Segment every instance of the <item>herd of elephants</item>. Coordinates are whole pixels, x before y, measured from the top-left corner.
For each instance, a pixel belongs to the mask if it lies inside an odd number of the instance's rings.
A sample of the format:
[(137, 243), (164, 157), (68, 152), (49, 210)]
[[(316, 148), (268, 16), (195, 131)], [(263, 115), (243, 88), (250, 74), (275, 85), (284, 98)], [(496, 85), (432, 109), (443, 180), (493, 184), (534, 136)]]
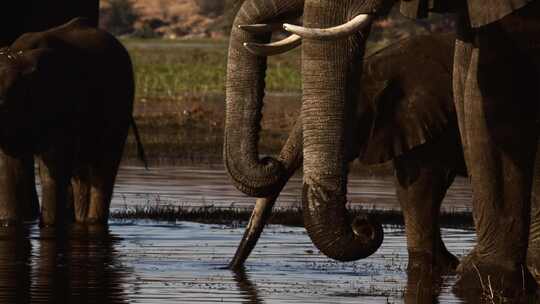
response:
[[(385, 0), (243, 0), (231, 30), (226, 83), (226, 115), (223, 153), (225, 167), (235, 187), (248, 195), (258, 198), (250, 221), (230, 268), (242, 267), (258, 239), (280, 191), (297, 169), (303, 168), (302, 208), (305, 228), (314, 244), (325, 256), (341, 261), (354, 261), (372, 255), (383, 243), (382, 225), (367, 215), (351, 218), (346, 208), (348, 163), (356, 158), (368, 165), (393, 160), (397, 195), (404, 214), (410, 268), (458, 272), (464, 287), (479, 286), (486, 282), (510, 296), (534, 293), (538, 286), (533, 275), (540, 271), (540, 215), (535, 188), (535, 161), (538, 138), (538, 102), (540, 98), (540, 1), (524, 0)], [(27, 1), (10, 1), (0, 20), (0, 82), (0, 221), (8, 225), (39, 218), (41, 226), (59, 226), (71, 221), (83, 225), (106, 225), (114, 183), (129, 128), (133, 127), (143, 155), (132, 114), (135, 88), (130, 56), (120, 42), (107, 32), (96, 28), (100, 1)], [(268, 56), (287, 52), (296, 47), (302, 47), (302, 110), (278, 158), (259, 157), (258, 146)], [(473, 214), (477, 236), (476, 247), (460, 261), (447, 250), (441, 238), (438, 216), (442, 200), (457, 174), (469, 176), (473, 190)], [(431, 12), (455, 14), (456, 33), (418, 36), (402, 40), (364, 58), (366, 42), (374, 18), (386, 15), (395, 4), (407, 18), (424, 18)], [(38, 165), (42, 191), (40, 209), (35, 185), (34, 160)], [(286, 39), (271, 42), (272, 33), (281, 29), (291, 34)], [(302, 25), (288, 24), (300, 20)]]

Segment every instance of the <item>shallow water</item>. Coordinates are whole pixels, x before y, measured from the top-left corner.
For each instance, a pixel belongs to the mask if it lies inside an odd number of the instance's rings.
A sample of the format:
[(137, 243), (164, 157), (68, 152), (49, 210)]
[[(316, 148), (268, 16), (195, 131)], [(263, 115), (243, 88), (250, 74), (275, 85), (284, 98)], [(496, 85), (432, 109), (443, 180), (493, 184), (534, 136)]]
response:
[[(203, 204), (224, 207), (232, 206), (239, 207), (253, 207), (254, 199), (242, 194), (232, 186), (225, 172), (221, 166), (211, 168), (185, 167), (161, 167), (153, 168), (147, 171), (140, 167), (123, 167), (120, 171), (115, 189), (115, 195), (113, 199), (112, 208), (118, 208), (149, 203), (170, 204), (199, 205)], [(400, 209), (396, 198), (392, 178), (372, 178), (353, 176), (349, 176), (348, 198), (352, 204), (363, 204), (368, 207), (375, 207), (379, 209)], [(461, 211), (470, 209), (471, 191), (468, 181), (464, 178), (456, 178), (443, 203), (443, 210)], [(277, 207), (295, 206), (299, 204), (301, 191), (301, 176), (296, 176), (291, 179), (282, 192), (277, 203)]]
[[(373, 256), (359, 262), (339, 263), (322, 256), (313, 246), (303, 228), (288, 227), (275, 225), (267, 227), (259, 243), (248, 260), (246, 271), (237, 273), (222, 268), (231, 260), (244, 228), (183, 222), (127, 221), (113, 220), (106, 231), (77, 227), (68, 232), (39, 229), (34, 223), (17, 231), (10, 228), (0, 228), (0, 303), (245, 303), (435, 303), (461, 303), (450, 291), (456, 277), (419, 278), (406, 272), (407, 257), (404, 232), (399, 229), (387, 229), (383, 245)], [(222, 168), (157, 168), (147, 171), (137, 167), (126, 167), (121, 170), (115, 190), (113, 209), (138, 204), (187, 204), (191, 205), (212, 204), (216, 206), (252, 206), (253, 199), (243, 196), (230, 185)], [(354, 203), (365, 202), (385, 208), (397, 208), (391, 179), (373, 179), (353, 177), (350, 181), (350, 197)], [(449, 250), (460, 256), (469, 251), (474, 242), (474, 232), (455, 229), (444, 229), (444, 239)], [(447, 208), (456, 209), (467, 208), (470, 192), (465, 180), (458, 180), (449, 193)], [(283, 206), (297, 203), (301, 180), (295, 177), (285, 190), (279, 204)]]
[[(403, 303), (416, 303), (421, 298), (423, 303), (431, 303), (437, 299), (442, 303), (459, 303), (450, 290), (456, 278), (452, 276), (435, 278), (442, 281), (439, 287), (420, 297), (417, 292), (425, 281), (420, 281), (413, 276), (407, 276), (405, 243), (403, 230), (387, 230), (383, 246), (371, 257), (360, 262), (339, 263), (332, 261), (317, 252), (303, 229), (279, 226), (269, 226), (249, 260), (245, 273), (235, 273), (223, 268), (228, 263), (243, 232), (242, 228), (184, 222), (169, 223), (147, 222), (124, 222), (112, 221), (108, 231), (75, 230), (66, 235), (59, 235), (53, 231), (30, 226), (26, 231), (18, 231), (18, 238), (13, 238), (14, 232), (4, 228), (0, 230), (0, 303)], [(444, 229), (444, 238), (450, 250), (459, 255), (469, 250), (474, 240), (472, 232)]]

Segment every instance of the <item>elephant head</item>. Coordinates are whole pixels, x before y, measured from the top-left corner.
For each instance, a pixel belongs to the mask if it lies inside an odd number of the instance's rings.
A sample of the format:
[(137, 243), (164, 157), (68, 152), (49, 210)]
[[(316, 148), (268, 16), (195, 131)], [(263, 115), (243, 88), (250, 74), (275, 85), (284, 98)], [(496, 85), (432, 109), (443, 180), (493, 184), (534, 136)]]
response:
[[(383, 237), (382, 226), (366, 216), (351, 219), (346, 209), (347, 167), (345, 147), (347, 124), (352, 120), (359, 91), (356, 80), (360, 78), (366, 40), (374, 15), (386, 13), (394, 0), (356, 0), (254, 1), (246, 0), (236, 18), (230, 44), (227, 83), (227, 112), (224, 157), (226, 168), (237, 188), (250, 195), (257, 196), (271, 195), (280, 190), (287, 174), (287, 168), (279, 161), (269, 158), (259, 159), (257, 145), (263, 95), (266, 58), (252, 54), (269, 55), (285, 51), (297, 45), (303, 38), (302, 51), (303, 97), (302, 106), (302, 123), (304, 170), (303, 206), (304, 212), (304, 224), (314, 244), (326, 255), (337, 260), (348, 261), (369, 256), (381, 245)], [(289, 38), (269, 44), (271, 30), (283, 20), (303, 13), (303, 26), (284, 24), (283, 28), (293, 34)]]

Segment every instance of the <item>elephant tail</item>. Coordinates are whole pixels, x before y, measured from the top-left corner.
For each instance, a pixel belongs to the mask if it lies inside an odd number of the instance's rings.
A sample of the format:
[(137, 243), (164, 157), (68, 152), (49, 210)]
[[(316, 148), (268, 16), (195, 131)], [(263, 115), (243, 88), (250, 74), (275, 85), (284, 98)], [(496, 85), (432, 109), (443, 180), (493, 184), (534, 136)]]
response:
[(130, 115), (130, 123), (132, 127), (136, 142), (137, 146), (137, 151), (138, 157), (143, 163), (146, 169), (148, 170), (148, 164), (145, 151), (143, 146), (138, 128), (134, 118), (133, 115)]

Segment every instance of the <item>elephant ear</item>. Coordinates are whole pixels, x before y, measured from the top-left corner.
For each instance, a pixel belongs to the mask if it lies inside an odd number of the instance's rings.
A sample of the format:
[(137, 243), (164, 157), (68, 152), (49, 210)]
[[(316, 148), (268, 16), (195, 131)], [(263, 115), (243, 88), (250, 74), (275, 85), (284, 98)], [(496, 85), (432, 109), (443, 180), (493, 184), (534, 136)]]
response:
[[(359, 157), (360, 161), (366, 164), (374, 164), (386, 162), (414, 148), (439, 137), (448, 126), (450, 120), (455, 120), (455, 110), (452, 100), (451, 79), (431, 79), (432, 82), (442, 81), (438, 84), (431, 84), (429, 79), (423, 79), (421, 73), (407, 79), (395, 78), (384, 82), (382, 88), (373, 100), (374, 116), (369, 139)], [(429, 84), (428, 87), (422, 84)], [(417, 85), (410, 84), (415, 82)]]

